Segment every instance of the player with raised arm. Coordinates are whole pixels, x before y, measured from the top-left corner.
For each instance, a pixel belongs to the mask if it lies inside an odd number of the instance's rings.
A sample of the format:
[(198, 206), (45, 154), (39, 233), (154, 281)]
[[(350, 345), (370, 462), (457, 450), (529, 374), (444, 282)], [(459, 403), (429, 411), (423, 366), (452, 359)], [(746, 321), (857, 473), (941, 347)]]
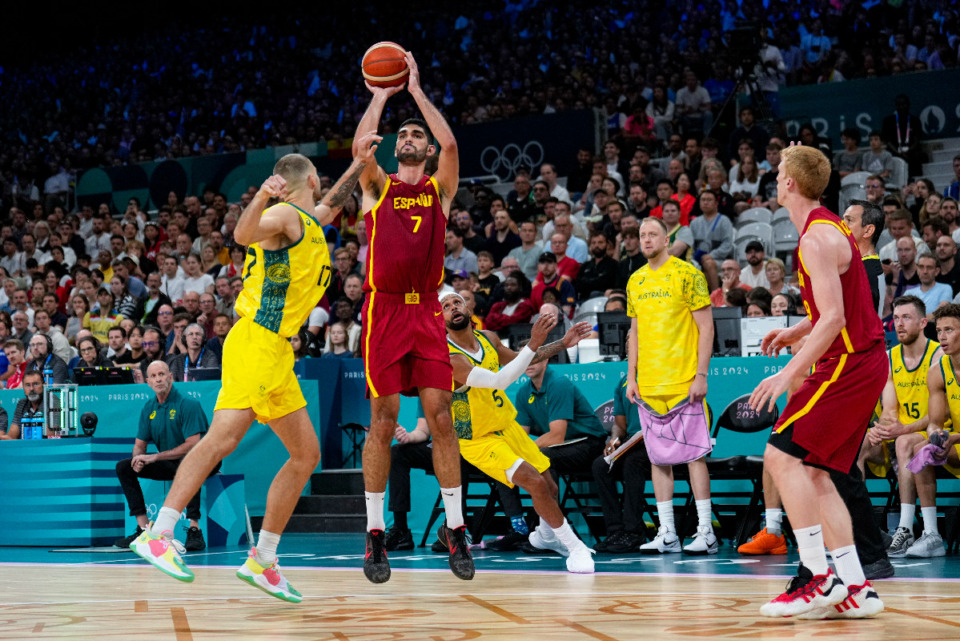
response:
[[(290, 602), (300, 602), (303, 596), (285, 580), (277, 563), (276, 551), (281, 535), (305, 485), (320, 460), (318, 437), (306, 411), (306, 403), (293, 369), (294, 357), (288, 338), (295, 335), (330, 283), (331, 269), (323, 227), (331, 222), (353, 190), (363, 170), (372, 164), (378, 136), (370, 132), (355, 141), (356, 157), (347, 171), (317, 206), (320, 180), (312, 161), (297, 153), (282, 157), (243, 213), (233, 234), (237, 242), (249, 247), (243, 274), (244, 284), (235, 306), (240, 318), (229, 333), (223, 347), (223, 381), (208, 434), (184, 457), (157, 520), (130, 545), (132, 550), (170, 576), (189, 583), (195, 578), (180, 558), (172, 532), (186, 503), (196, 494), (214, 466), (234, 450), (255, 419), (270, 426), (291, 455), (278, 472), (269, 489), (265, 514), (257, 543), (236, 576), (275, 597)], [(267, 207), (274, 197), (282, 202)]]
[[(777, 179), (779, 203), (786, 207), (801, 236), (797, 252), (799, 282), (808, 319), (789, 329), (773, 330), (761, 341), (764, 354), (771, 355), (807, 336), (804, 344), (780, 372), (763, 380), (751, 395), (750, 404), (755, 409), (766, 406), (770, 411), (795, 378), (814, 368), (795, 393), (791, 395), (765, 449), (765, 464), (779, 491), (797, 537), (801, 564), (785, 593), (760, 608), (763, 615), (774, 617), (833, 618), (874, 616), (883, 610), (883, 603), (864, 576), (853, 539), (849, 512), (830, 478), (828, 468), (847, 473), (855, 461), (869, 421), (887, 378), (887, 361), (881, 324), (874, 310), (867, 276), (855, 241), (846, 225), (834, 214), (818, 202), (829, 181), (831, 168), (825, 156), (814, 147), (792, 146), (782, 152)], [(837, 568), (836, 575), (828, 566), (823, 543), (827, 543)]]
[(518, 485), (532, 496), (534, 508), (541, 518), (540, 525), (529, 536), (530, 545), (540, 549), (551, 549), (565, 556), (568, 571), (575, 573), (593, 573), (592, 552), (576, 535), (564, 517), (557, 502), (558, 487), (548, 472), (550, 461), (516, 421), (517, 412), (504, 390), (519, 378), (531, 363), (543, 361), (564, 349), (574, 346), (591, 332), (591, 324), (584, 322), (573, 326), (562, 339), (547, 345), (542, 344), (558, 320), (552, 314), (543, 314), (533, 326), (529, 343), (518, 353), (504, 346), (494, 332), (472, 329), (462, 296), (452, 292), (444, 295), (441, 300), (456, 388), (453, 395), (453, 415), (461, 456), (489, 476), (511, 487)]
[[(450, 550), (449, 566), (457, 577), (467, 580), (474, 576), (474, 563), (469, 551), (461, 505), (460, 456), (451, 411), (453, 376), (437, 292), (442, 283), (446, 224), (459, 181), (459, 164), (456, 141), (448, 124), (420, 87), (418, 68), (411, 53), (404, 56), (409, 70), (407, 89), (421, 111), (425, 120), (411, 119), (400, 124), (395, 152), (399, 164), (397, 173), (389, 175), (375, 163), (367, 166), (360, 178), (369, 245), (361, 344), (371, 408), (371, 424), (362, 455), (367, 517), (367, 529), (364, 574), (373, 583), (383, 583), (391, 577), (385, 546), (384, 499), (390, 464), (390, 447), (397, 425), (399, 394), (419, 395), (433, 440), (434, 470), (441, 488), (446, 516), (440, 535)], [(403, 87), (380, 88), (367, 85), (373, 97), (358, 127), (358, 134), (376, 132), (386, 101)], [(425, 175), (426, 161), (438, 152), (432, 137), (442, 146), (435, 175)], [(354, 155), (362, 152), (354, 145)]]

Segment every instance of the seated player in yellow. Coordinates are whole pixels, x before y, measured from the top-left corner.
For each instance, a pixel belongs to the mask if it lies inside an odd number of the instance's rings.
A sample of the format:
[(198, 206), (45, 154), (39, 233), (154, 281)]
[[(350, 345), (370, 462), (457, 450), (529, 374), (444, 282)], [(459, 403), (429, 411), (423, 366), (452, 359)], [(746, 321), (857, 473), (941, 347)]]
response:
[[(946, 451), (945, 468), (960, 479), (960, 435), (944, 429), (951, 421), (955, 425), (960, 418), (960, 384), (955, 373), (960, 367), (960, 305), (951, 303), (937, 309), (933, 315), (943, 356), (930, 367), (927, 377), (929, 421), (925, 432), (908, 434), (897, 438), (896, 444), (899, 466), (903, 468), (932, 441), (940, 442)], [(935, 468), (929, 464), (914, 476), (917, 492), (920, 498), (924, 524), (924, 533), (906, 550), (906, 556), (913, 557), (945, 556), (945, 547), (937, 528), (936, 509), (936, 483)]]
[[(333, 219), (351, 193), (363, 169), (374, 160), (375, 142), (382, 139), (373, 132), (360, 136), (356, 143), (363, 151), (318, 205), (320, 178), (311, 160), (299, 154), (284, 155), (241, 215), (234, 233), (235, 241), (248, 247), (241, 290), (235, 306), (240, 316), (223, 345), (223, 379), (209, 432), (184, 458), (155, 522), (129, 545), (133, 551), (165, 573), (181, 581), (192, 582), (195, 576), (180, 558), (172, 530), (189, 498), (196, 494), (214, 466), (234, 450), (255, 419), (269, 426), (291, 455), (277, 473), (269, 489), (265, 514), (257, 543), (236, 575), (242, 580), (282, 600), (299, 603), (303, 598), (280, 573), (276, 552), (282, 532), (320, 458), (319, 439), (306, 410), (306, 403), (293, 369), (294, 357), (288, 337), (296, 334), (330, 284), (331, 270), (323, 226)], [(268, 207), (274, 197), (282, 201)]]
[(563, 349), (573, 346), (590, 333), (590, 323), (579, 323), (571, 328), (561, 340), (542, 347), (543, 342), (558, 320), (553, 315), (543, 314), (533, 326), (529, 343), (518, 353), (505, 347), (493, 332), (473, 330), (463, 297), (453, 292), (443, 295), (440, 301), (446, 327), (451, 363), (454, 371), (453, 418), (462, 457), (489, 476), (511, 487), (518, 485), (531, 495), (535, 509), (541, 518), (540, 526), (528, 536), (530, 544), (540, 549), (551, 549), (565, 556), (568, 571), (575, 573), (594, 573), (592, 551), (578, 538), (564, 517), (557, 502), (558, 487), (548, 471), (550, 462), (516, 422), (516, 410), (504, 390), (519, 377), (533, 360), (546, 360)]
[[(924, 330), (928, 322), (925, 305), (921, 299), (911, 295), (898, 298), (893, 302), (893, 321), (899, 343), (888, 351), (890, 362), (888, 378), (881, 401), (880, 419), (868, 431), (859, 455), (858, 463), (862, 472), (867, 464), (878, 477), (885, 477), (889, 470), (894, 449), (898, 463), (897, 470), (901, 508), (900, 523), (887, 550), (887, 556), (895, 558), (904, 557), (914, 543), (913, 528), (916, 507), (917, 491), (914, 475), (906, 466), (916, 442), (925, 440), (928, 421), (928, 370), (937, 364), (942, 354), (939, 344), (924, 337)], [(920, 494), (920, 502), (925, 524), (932, 518), (934, 529), (936, 516), (935, 497)]]

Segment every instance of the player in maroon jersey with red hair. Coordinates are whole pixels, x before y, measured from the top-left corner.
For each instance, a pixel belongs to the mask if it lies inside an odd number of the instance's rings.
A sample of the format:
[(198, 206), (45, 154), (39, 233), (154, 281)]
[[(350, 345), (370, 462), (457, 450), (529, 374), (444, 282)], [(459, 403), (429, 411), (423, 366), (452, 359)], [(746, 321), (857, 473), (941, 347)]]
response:
[[(807, 336), (805, 343), (781, 371), (761, 382), (749, 399), (755, 409), (765, 405), (771, 408), (793, 379), (813, 367), (813, 371), (790, 398), (770, 438), (763, 458), (780, 493), (797, 539), (801, 562), (798, 574), (791, 582), (785, 593), (760, 608), (763, 615), (774, 617), (827, 618), (858, 618), (877, 615), (884, 605), (864, 576), (854, 544), (850, 516), (829, 475), (828, 468), (847, 474), (856, 458), (870, 418), (886, 380), (888, 363), (884, 348), (884, 337), (856, 242), (845, 224), (834, 214), (818, 202), (830, 178), (831, 165), (823, 154), (813, 147), (792, 146), (782, 152), (777, 181), (777, 201), (786, 207), (801, 236), (797, 252), (799, 281), (808, 319), (789, 329), (772, 330), (762, 341), (762, 352), (771, 355)], [(830, 549), (838, 573), (829, 569), (823, 543)]]
[[(458, 148), (451, 129), (420, 87), (418, 69), (411, 53), (405, 56), (410, 71), (406, 88), (423, 114), (424, 120), (410, 119), (400, 125), (395, 153), (399, 164), (396, 174), (387, 175), (379, 165), (368, 165), (359, 181), (363, 192), (363, 209), (369, 244), (361, 343), (371, 407), (371, 423), (362, 456), (367, 512), (367, 531), (364, 573), (371, 582), (382, 583), (390, 578), (390, 567), (386, 556), (383, 505), (390, 464), (390, 446), (396, 430), (400, 394), (419, 396), (432, 435), (434, 468), (442, 493), (447, 518), (438, 535), (449, 546), (451, 571), (461, 579), (472, 579), (475, 573), (462, 516), (459, 447), (451, 415), (453, 375), (437, 291), (442, 284), (445, 229), (459, 180)], [(367, 85), (374, 96), (357, 129), (357, 136), (376, 131), (387, 99), (404, 87), (378, 88)], [(425, 175), (426, 160), (437, 153), (432, 134), (441, 147), (436, 174)]]

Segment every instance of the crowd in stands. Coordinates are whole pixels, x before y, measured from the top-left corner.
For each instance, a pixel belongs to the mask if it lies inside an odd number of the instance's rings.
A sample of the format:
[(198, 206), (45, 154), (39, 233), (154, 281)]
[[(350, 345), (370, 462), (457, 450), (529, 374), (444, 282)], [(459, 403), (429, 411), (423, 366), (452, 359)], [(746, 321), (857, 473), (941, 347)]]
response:
[[(662, 218), (671, 234), (670, 254), (699, 265), (708, 278), (713, 306), (741, 306), (745, 317), (792, 314), (803, 308), (784, 259), (767, 255), (763, 242), (747, 243), (742, 264), (734, 254), (733, 232), (738, 214), (751, 204), (777, 209), (775, 181), (780, 149), (789, 141), (763, 136), (764, 160), (758, 164), (751, 137), (751, 109), (745, 106), (740, 113), (742, 135), (735, 157), (726, 157), (717, 142), (694, 133), (670, 138), (677, 155), (652, 163), (647, 146), (637, 145), (631, 158), (623, 158), (617, 140), (609, 140), (596, 158), (588, 148), (578, 152), (578, 170), (560, 182), (553, 164), (518, 171), (513, 190), (503, 198), (477, 183), (463, 189), (452, 206), (446, 238), (446, 287), (465, 293), (475, 324), (508, 336), (511, 326), (532, 322), (544, 304), (556, 305), (572, 320), (582, 302), (603, 298), (610, 309), (622, 309), (627, 279), (646, 262), (640, 249), (639, 221), (648, 215)], [(176, 380), (188, 380), (192, 368), (219, 368), (222, 343), (236, 318), (234, 303), (241, 290), (246, 249), (233, 243), (232, 231), (256, 187), (251, 187), (235, 204), (211, 190), (179, 200), (174, 192), (155, 215), (147, 215), (134, 197), (121, 217), (113, 218), (106, 204), (67, 213), (62, 205), (34, 202), (26, 211), (13, 206), (0, 229), (0, 342), (0, 379), (9, 388), (18, 387), (26, 370), (49, 370), (54, 383), (75, 379), (77, 371), (91, 367), (131, 367), (138, 382), (152, 360), (166, 359)], [(888, 300), (910, 291), (923, 298), (931, 308), (960, 294), (960, 267), (955, 260), (960, 233), (960, 215), (955, 198), (940, 195), (922, 178), (890, 192), (885, 187), (881, 162), (866, 181), (867, 199), (882, 209), (886, 217), (875, 240), (889, 283)], [(292, 343), (298, 359), (358, 357), (367, 244), (364, 221), (348, 209), (327, 231), (334, 274), (328, 291)], [(862, 168), (867, 153), (850, 150), (835, 158), (837, 170)], [(930, 269), (922, 268), (920, 257), (930, 258)], [(931, 287), (939, 298), (931, 304)], [(960, 181), (960, 157), (955, 161)]]
[[(910, 3), (781, 0), (701, 3), (668, 1), (601, 3), (511, 1), (494, 11), (487, 2), (469, 0), (452, 9), (435, 5), (411, 12), (404, 5), (339, 4), (312, 19), (260, 18), (255, 24), (238, 17), (222, 19), (202, 28), (162, 22), (155, 28), (118, 33), (105, 40), (80, 39), (67, 44), (32, 48), (28, 62), (2, 68), (0, 83), (12, 88), (0, 106), (0, 199), (5, 207), (64, 194), (78, 169), (237, 151), (276, 145), (323, 140), (336, 147), (352, 135), (364, 106), (356, 25), (365, 25), (365, 32), (400, 41), (421, 59), (422, 84), (451, 123), (467, 124), (589, 107), (603, 108), (611, 129), (652, 146), (656, 157), (680, 125), (693, 123), (707, 130), (733, 88), (739, 67), (757, 75), (759, 86), (776, 112), (777, 91), (783, 86), (956, 66), (960, 22), (956, 7), (945, 0)], [(388, 132), (414, 110), (399, 98), (388, 108), (384, 131)], [(737, 41), (742, 24), (752, 24), (764, 42)]]

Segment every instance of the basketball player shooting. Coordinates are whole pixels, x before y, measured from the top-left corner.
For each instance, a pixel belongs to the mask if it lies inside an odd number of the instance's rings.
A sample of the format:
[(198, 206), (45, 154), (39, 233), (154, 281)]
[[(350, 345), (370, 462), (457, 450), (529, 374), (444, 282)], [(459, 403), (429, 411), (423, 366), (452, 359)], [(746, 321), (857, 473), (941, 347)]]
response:
[[(382, 583), (391, 577), (385, 547), (383, 504), (390, 463), (390, 447), (397, 425), (400, 393), (419, 396), (433, 439), (434, 469), (443, 494), (446, 522), (440, 533), (450, 552), (449, 564), (455, 576), (467, 580), (474, 577), (474, 565), (468, 547), (462, 512), (459, 450), (451, 413), (453, 379), (443, 318), (437, 292), (444, 278), (443, 260), (446, 223), (460, 177), (456, 140), (440, 112), (429, 102), (420, 85), (417, 64), (408, 51), (404, 56), (409, 72), (407, 90), (423, 114), (424, 120), (410, 119), (400, 125), (395, 153), (399, 164), (397, 173), (389, 175), (376, 164), (366, 167), (359, 180), (363, 194), (363, 210), (369, 237), (368, 272), (364, 287), (362, 350), (371, 406), (371, 426), (362, 455), (367, 514), (367, 530), (364, 573), (371, 582)], [(404, 87), (380, 88), (367, 84), (373, 98), (358, 126), (357, 137), (377, 130), (386, 101)], [(425, 175), (426, 160), (437, 153), (432, 135), (443, 149), (434, 176)]]
[[(818, 202), (830, 178), (831, 165), (823, 154), (812, 147), (792, 146), (782, 152), (777, 181), (778, 201), (787, 208), (800, 236), (797, 255), (799, 282), (808, 318), (792, 328), (772, 330), (762, 341), (762, 353), (776, 356), (783, 347), (793, 345), (806, 335), (806, 342), (780, 372), (762, 381), (749, 398), (754, 410), (766, 405), (770, 410), (794, 378), (814, 368), (790, 399), (771, 435), (765, 453), (765, 464), (780, 492), (797, 539), (801, 563), (798, 574), (789, 584), (785, 593), (761, 607), (761, 613), (769, 617), (828, 618), (858, 618), (874, 616), (883, 610), (883, 603), (864, 576), (853, 539), (850, 515), (829, 475), (828, 468), (847, 473), (857, 457), (871, 414), (886, 382), (888, 363), (884, 349), (884, 337), (858, 248), (846, 224)], [(829, 570), (823, 543), (830, 548), (838, 573)]]

